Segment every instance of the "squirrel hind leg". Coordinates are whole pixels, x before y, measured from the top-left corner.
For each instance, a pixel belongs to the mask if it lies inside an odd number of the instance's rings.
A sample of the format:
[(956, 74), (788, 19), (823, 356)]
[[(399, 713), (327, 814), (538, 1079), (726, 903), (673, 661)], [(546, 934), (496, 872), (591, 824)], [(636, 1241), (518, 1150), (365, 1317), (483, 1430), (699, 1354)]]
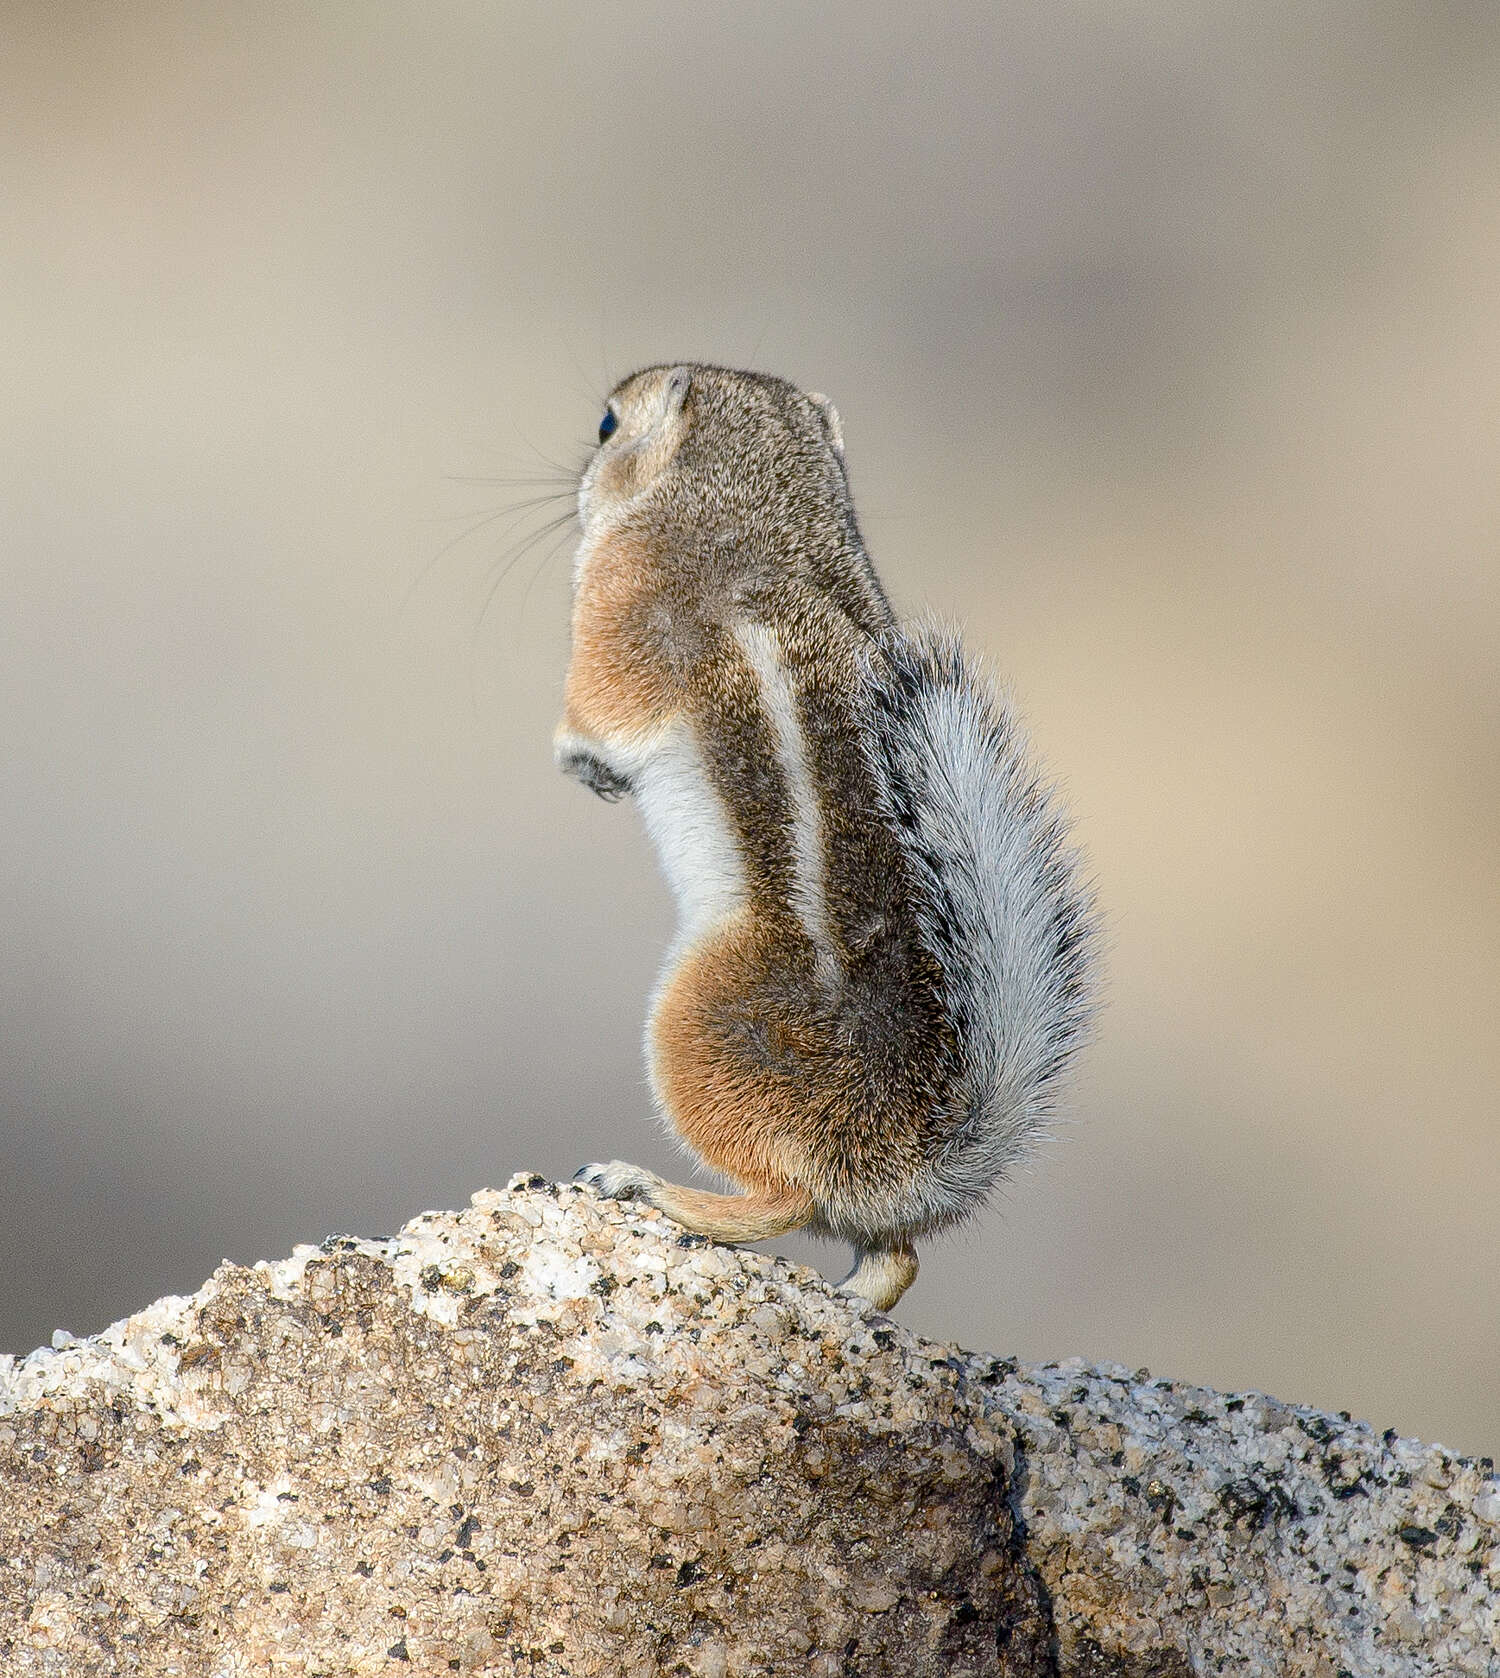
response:
[(582, 1167), (574, 1179), (594, 1187), (605, 1196), (626, 1200), (637, 1200), (656, 1207), (688, 1231), (722, 1242), (737, 1243), (776, 1237), (807, 1225), (815, 1215), (813, 1201), (805, 1191), (794, 1189), (758, 1193), (718, 1194), (673, 1184), (644, 1169), (618, 1161)]
[(919, 1266), (914, 1250), (909, 1244), (884, 1248), (855, 1247), (855, 1266), (839, 1285), (840, 1290), (867, 1299), (881, 1311), (889, 1311), (915, 1280)]

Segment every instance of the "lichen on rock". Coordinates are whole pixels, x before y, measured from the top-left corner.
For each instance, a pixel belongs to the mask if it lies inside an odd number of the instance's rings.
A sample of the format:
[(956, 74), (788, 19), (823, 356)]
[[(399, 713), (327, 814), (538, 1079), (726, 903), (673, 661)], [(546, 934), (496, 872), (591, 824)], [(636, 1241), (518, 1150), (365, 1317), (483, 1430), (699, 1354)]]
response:
[(1029, 1368), (931, 1346), (786, 1261), (706, 1244), (657, 1215), (523, 1177), (454, 1214), (423, 1214), (388, 1242), (336, 1237), (277, 1263), (221, 1267), (194, 1297), (165, 1299), (99, 1335), (0, 1363), (0, 1670), (8, 1675), (471, 1672), (585, 1674), (1127, 1674), (1485, 1674), (1500, 1670), (1500, 1493), (1489, 1467), (1254, 1394), (1221, 1395), (1076, 1363)]

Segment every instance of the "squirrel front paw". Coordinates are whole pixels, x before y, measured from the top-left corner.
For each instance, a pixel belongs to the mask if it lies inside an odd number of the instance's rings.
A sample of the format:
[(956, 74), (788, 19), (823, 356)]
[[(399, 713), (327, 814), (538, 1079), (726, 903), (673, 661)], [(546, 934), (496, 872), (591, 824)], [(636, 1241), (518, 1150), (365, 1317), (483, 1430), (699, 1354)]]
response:
[(574, 1181), (591, 1187), (604, 1196), (621, 1200), (649, 1200), (651, 1189), (660, 1181), (655, 1174), (626, 1162), (616, 1161), (586, 1165), (575, 1173)]

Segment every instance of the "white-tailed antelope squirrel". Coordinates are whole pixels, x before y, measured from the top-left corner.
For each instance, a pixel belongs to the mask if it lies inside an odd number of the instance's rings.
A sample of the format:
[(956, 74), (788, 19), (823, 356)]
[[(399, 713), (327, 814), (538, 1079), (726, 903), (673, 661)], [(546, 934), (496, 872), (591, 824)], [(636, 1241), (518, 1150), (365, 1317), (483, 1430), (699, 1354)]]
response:
[(579, 489), (571, 658), (556, 745), (559, 765), (604, 797), (635, 797), (679, 906), (680, 926), (650, 1009), (647, 1042), (651, 1083), (661, 1111), (699, 1159), (740, 1186), (732, 1195), (681, 1187), (621, 1161), (586, 1167), (579, 1176), (610, 1195), (647, 1201), (690, 1230), (733, 1243), (802, 1228), (851, 1241), (857, 1258), (844, 1286), (888, 1309), (917, 1275), (913, 1242), (971, 1213), (1037, 1134), (1090, 1013), (1093, 913), (1077, 860), (1015, 722), (968, 665), (956, 639), (899, 626), (861, 541), (848, 486), (839, 418), (829, 401), (776, 378), (704, 365), (656, 366), (628, 377), (612, 393)]

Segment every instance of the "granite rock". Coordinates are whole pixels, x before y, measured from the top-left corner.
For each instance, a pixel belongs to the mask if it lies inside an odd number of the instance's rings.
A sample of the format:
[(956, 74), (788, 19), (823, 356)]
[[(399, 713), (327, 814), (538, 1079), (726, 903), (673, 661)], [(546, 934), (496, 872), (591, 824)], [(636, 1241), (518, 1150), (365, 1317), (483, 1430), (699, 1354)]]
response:
[(1220, 1394), (1082, 1362), (1029, 1367), (932, 1346), (786, 1261), (705, 1244), (658, 1216), (531, 1177), (455, 1212), (423, 1214), (390, 1241), (336, 1237), (276, 1263), (223, 1267), (191, 1298), (167, 1298), (95, 1337), (0, 1361), (0, 1670), (10, 1676), (471, 1673), (748, 1675), (923, 1674), (1165, 1678), (1223, 1672), (1339, 1678), (1500, 1673), (1500, 1491), (1490, 1466), (1256, 1394)]

